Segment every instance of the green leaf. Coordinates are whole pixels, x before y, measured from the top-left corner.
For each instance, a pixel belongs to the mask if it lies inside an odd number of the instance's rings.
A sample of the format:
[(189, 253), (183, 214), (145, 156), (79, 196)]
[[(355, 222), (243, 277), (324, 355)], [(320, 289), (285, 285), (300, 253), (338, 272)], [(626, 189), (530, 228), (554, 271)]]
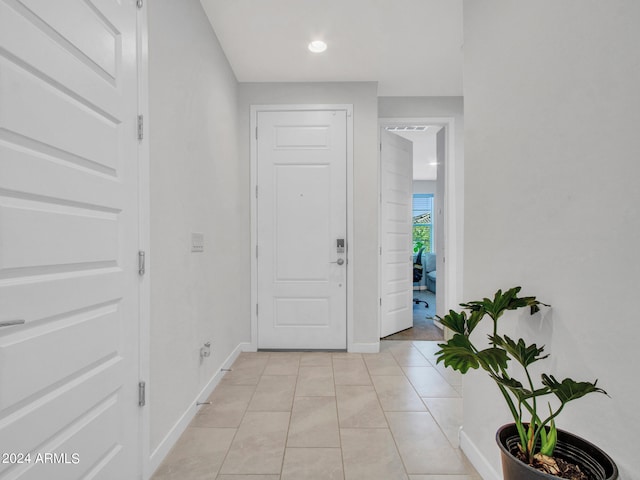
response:
[(481, 366), (486, 370), (490, 372), (506, 369), (509, 358), (506, 351), (499, 348), (492, 347), (476, 353), (476, 356)]
[(558, 382), (553, 376), (542, 374), (542, 383), (549, 388), (551, 392), (555, 394), (561, 402), (563, 404), (582, 397), (589, 393), (594, 393), (592, 392), (607, 394), (607, 392), (596, 386), (597, 380), (593, 383), (589, 382), (577, 382), (569, 378), (564, 379), (562, 382)]
[(521, 287), (517, 286), (508, 290), (503, 293), (502, 290), (498, 290), (495, 294), (492, 300), (485, 298), (481, 301), (472, 301), (460, 305), (472, 311), (483, 311), (491, 316), (495, 321), (507, 310), (515, 310), (524, 307), (530, 307), (530, 313), (533, 314), (539, 311), (539, 305), (550, 306), (539, 301), (534, 297), (517, 297), (518, 293), (521, 291)]
[(536, 361), (547, 358), (549, 355), (541, 355), (544, 349), (544, 346), (538, 348), (536, 344), (530, 345), (526, 345), (523, 339), (519, 339), (517, 343), (506, 335), (503, 337), (499, 336), (489, 337), (493, 344), (503, 348), (519, 363), (526, 368), (528, 366)]
[(445, 367), (450, 367), (464, 374), (471, 368), (476, 369), (481, 366), (474, 349), (469, 340), (465, 335), (457, 333), (446, 343), (437, 345), (442, 349), (436, 353), (437, 359), (437, 363), (444, 362)]
[(458, 334), (464, 335), (468, 335), (467, 326), (467, 315), (465, 311), (457, 312), (450, 310), (448, 314), (443, 317), (437, 317), (441, 324)]

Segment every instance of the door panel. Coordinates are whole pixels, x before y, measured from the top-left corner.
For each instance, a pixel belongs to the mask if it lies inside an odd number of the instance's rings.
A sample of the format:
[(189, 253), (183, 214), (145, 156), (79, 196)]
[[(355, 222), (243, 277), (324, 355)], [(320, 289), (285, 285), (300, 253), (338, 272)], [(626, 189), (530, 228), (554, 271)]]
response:
[(31, 463), (0, 464), (1, 479), (138, 478), (140, 474), (139, 409), (137, 400), (139, 331), (137, 257), (138, 246), (137, 83), (136, 6), (133, 0), (116, 2), (107, 0), (80, 1), (0, 0), (0, 149), (0, 321), (25, 320), (21, 325), (0, 327), (0, 452), (31, 453)]
[(346, 111), (311, 111), (269, 112), (262, 111), (257, 113), (258, 135), (257, 159), (258, 197), (258, 348), (346, 349), (346, 252), (338, 253), (336, 239), (346, 239)]
[(382, 129), (381, 134), (382, 148), (381, 152), (382, 232), (381, 238), (382, 248), (382, 309), (380, 337), (384, 337), (413, 326), (412, 305), (412, 219), (413, 146), (412, 142)]

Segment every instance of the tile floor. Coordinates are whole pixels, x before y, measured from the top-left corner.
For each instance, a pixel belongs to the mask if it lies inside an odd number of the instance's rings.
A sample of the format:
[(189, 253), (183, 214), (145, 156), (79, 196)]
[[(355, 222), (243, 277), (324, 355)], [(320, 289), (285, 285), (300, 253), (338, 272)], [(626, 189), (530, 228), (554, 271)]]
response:
[(481, 480), (458, 447), (458, 430), (461, 423), (462, 406), (460, 376), (435, 364), (433, 353), (438, 349), (435, 341), (382, 341), (379, 354), (357, 354), (329, 352), (262, 352), (241, 354), (209, 398), (212, 404), (203, 406), (151, 480), (460, 480)]

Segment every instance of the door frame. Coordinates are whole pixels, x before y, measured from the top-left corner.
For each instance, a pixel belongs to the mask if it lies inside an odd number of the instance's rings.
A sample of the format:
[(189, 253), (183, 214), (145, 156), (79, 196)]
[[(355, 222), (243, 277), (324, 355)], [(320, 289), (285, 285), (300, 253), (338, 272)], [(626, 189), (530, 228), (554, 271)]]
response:
[(250, 177), (251, 207), (250, 211), (251, 225), (250, 255), (251, 261), (251, 293), (250, 298), (251, 304), (250, 351), (258, 351), (258, 325), (257, 302), (258, 295), (257, 262), (257, 221), (258, 217), (257, 200), (257, 141), (256, 137), (257, 121), (258, 112), (317, 111), (345, 111), (347, 132), (346, 141), (346, 202), (347, 232), (346, 251), (347, 255), (346, 270), (346, 282), (347, 286), (346, 297), (346, 313), (347, 351), (353, 351), (353, 302), (354, 280), (352, 259), (353, 245), (353, 115), (353, 104), (286, 104), (272, 105), (250, 105)]
[[(459, 186), (462, 182), (463, 176), (463, 166), (460, 159), (456, 158), (455, 143), (455, 119), (451, 117), (417, 117), (405, 118), (383, 117), (378, 119), (378, 143), (380, 144), (381, 130), (387, 126), (416, 125), (429, 125), (440, 126), (444, 128), (446, 145), (445, 158), (445, 190), (443, 202), (444, 214), (444, 232), (445, 266), (444, 305), (441, 311), (445, 312), (456, 307), (461, 293), (458, 286), (462, 277), (462, 234), (461, 221), (463, 217), (463, 203), (464, 193)], [(381, 255), (378, 256), (378, 274), (379, 278), (378, 293), (380, 300), (382, 295), (383, 278)], [(378, 167), (378, 190), (380, 202), (382, 201), (382, 191), (381, 187), (382, 177), (381, 155), (379, 150)], [(378, 221), (379, 225), (378, 238), (379, 252), (382, 244), (382, 210), (378, 207), (379, 215)], [(378, 309), (378, 332), (380, 332), (382, 317), (382, 307), (379, 302)]]
[(146, 382), (146, 393), (147, 407), (141, 407), (138, 428), (138, 447), (141, 460), (140, 473), (143, 479), (150, 478), (155, 468), (151, 461), (150, 430), (150, 408), (149, 404), (151, 385), (150, 359), (151, 291), (150, 283), (151, 273), (151, 258), (150, 193), (149, 96), (148, 8), (146, 2), (142, 2), (142, 6), (137, 7), (137, 55), (138, 77), (138, 114), (144, 116), (142, 139), (138, 140), (138, 153), (137, 157), (139, 181), (139, 200), (138, 205), (139, 227), (139, 250), (145, 252), (145, 274), (139, 277), (139, 286), (138, 290), (139, 300), (139, 332), (138, 363), (139, 379)]

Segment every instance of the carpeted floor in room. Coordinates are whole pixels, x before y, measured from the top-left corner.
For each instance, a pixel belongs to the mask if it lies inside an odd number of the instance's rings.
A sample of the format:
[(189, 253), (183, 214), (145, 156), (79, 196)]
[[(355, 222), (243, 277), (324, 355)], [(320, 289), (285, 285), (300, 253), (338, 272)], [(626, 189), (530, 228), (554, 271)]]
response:
[(425, 290), (417, 290), (413, 292), (413, 298), (416, 299), (427, 301), (430, 307), (425, 308), (425, 303), (413, 304), (413, 327), (383, 338), (386, 340), (430, 340), (432, 341), (443, 340), (443, 331), (432, 323), (435, 315), (435, 293)]

